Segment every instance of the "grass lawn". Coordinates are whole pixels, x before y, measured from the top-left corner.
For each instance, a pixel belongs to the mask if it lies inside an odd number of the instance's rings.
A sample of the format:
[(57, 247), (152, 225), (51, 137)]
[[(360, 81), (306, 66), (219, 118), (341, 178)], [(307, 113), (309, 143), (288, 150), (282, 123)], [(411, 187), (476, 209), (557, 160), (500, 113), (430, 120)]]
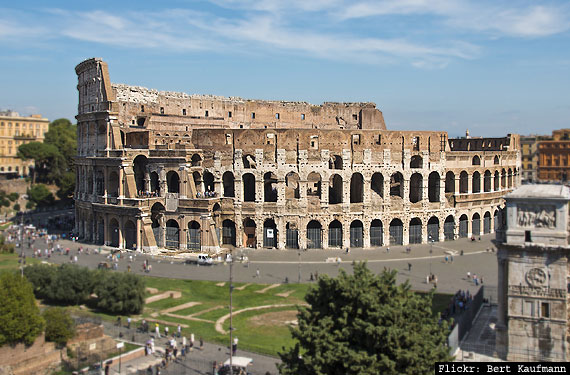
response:
[[(0, 253), (0, 272), (13, 270), (17, 270), (20, 266), (18, 262), (19, 258), (17, 253), (9, 254), (4, 253)], [(33, 264), (40, 263), (39, 259), (28, 257), (26, 257), (26, 264)]]

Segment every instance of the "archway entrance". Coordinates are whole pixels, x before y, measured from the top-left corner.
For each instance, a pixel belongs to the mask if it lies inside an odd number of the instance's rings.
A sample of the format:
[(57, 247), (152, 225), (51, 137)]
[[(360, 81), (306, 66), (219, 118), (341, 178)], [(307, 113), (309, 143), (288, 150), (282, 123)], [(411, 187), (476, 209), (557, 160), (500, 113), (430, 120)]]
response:
[(342, 247), (342, 224), (337, 220), (333, 220), (329, 225), (328, 247)]
[(390, 223), (389, 229), (390, 241), (390, 245), (402, 245), (403, 243), (403, 224), (401, 220), (399, 219), (393, 219)]
[(188, 249), (193, 250), (200, 250), (201, 248), (201, 235), (200, 224), (196, 221), (191, 221), (188, 225)]
[(179, 247), (179, 226), (178, 222), (172, 219), (167, 221), (166, 226), (166, 247), (169, 248), (173, 248), (178, 249)]
[(464, 238), (468, 236), (468, 217), (464, 214), (465, 215), (461, 215), (459, 221), (459, 237)]
[(414, 218), (410, 221), (409, 232), (409, 243), (413, 244), (417, 244), (422, 242), (422, 224), (420, 219), (418, 218)]
[(109, 225), (110, 239), (110, 244), (108, 244), (112, 247), (119, 247), (119, 226), (118, 221), (114, 218), (113, 217), (110, 221)]
[(382, 223), (380, 220), (376, 219), (371, 222), (370, 233), (370, 245), (373, 246), (383, 246), (383, 228)]
[(264, 223), (264, 233), (263, 246), (266, 247), (276, 248), (277, 246), (277, 228), (275, 223), (273, 219), (267, 219)]
[(307, 249), (314, 248), (321, 248), (322, 228), (321, 224), (317, 220), (313, 220), (308, 223), (307, 228)]
[(480, 215), (477, 213), (476, 212), (473, 216), (472, 221), (472, 232), (473, 236), (478, 236), (481, 234), (480, 227)]
[(244, 234), (246, 237), (246, 247), (253, 248), (255, 248), (257, 244), (256, 233), (256, 223), (251, 219), (249, 218), (244, 221)]
[(444, 223), (444, 237), (446, 241), (450, 240), (454, 240), (454, 220), (453, 216), (449, 215), (446, 219)]
[(487, 211), (484, 215), (484, 234), (487, 234), (491, 232), (491, 217), (490, 212)]
[(299, 248), (298, 239), (298, 231), (296, 226), (291, 223), (287, 223), (286, 228), (286, 247), (289, 248), (297, 249)]
[(350, 247), (363, 247), (363, 225), (361, 221), (360, 220), (356, 220), (351, 223), (350, 228)]
[(222, 226), (222, 244), (225, 245), (229, 245), (236, 246), (236, 228), (235, 223), (231, 220), (227, 219), (223, 221)]
[(124, 232), (125, 248), (129, 250), (136, 250), (137, 245), (136, 238), (136, 227), (134, 223), (130, 220), (129, 220), (125, 223), (124, 228)]
[(434, 242), (438, 242), (439, 240), (439, 219), (434, 216), (429, 219), (427, 226), (428, 240), (430, 240)]

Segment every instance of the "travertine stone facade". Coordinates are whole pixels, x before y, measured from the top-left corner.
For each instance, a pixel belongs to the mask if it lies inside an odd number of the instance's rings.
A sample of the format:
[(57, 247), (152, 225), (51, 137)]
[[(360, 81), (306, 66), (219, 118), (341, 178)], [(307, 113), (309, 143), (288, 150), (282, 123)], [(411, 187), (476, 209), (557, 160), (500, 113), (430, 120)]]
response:
[(316, 105), (300, 102), (263, 101), (155, 91), (139, 87), (111, 84), (106, 63), (99, 59), (89, 59), (77, 66), (79, 99), (76, 209), (77, 231), (85, 239), (122, 248), (151, 250), (162, 248), (216, 250), (223, 246), (295, 248), (366, 247), (450, 240), (494, 231), (503, 202), (503, 195), (519, 184), (519, 137), (449, 139), (444, 131), (387, 131), (381, 112), (371, 103), (327, 103)]
[(569, 262), (570, 248), (568, 240), (570, 189), (561, 185), (524, 185), (506, 196), (506, 227), (497, 233), (498, 245), (498, 298), (499, 306), (497, 328), (497, 349), (499, 354), (508, 360), (515, 361), (527, 360), (532, 361), (552, 360), (557, 361), (566, 361), (568, 357), (568, 308)]

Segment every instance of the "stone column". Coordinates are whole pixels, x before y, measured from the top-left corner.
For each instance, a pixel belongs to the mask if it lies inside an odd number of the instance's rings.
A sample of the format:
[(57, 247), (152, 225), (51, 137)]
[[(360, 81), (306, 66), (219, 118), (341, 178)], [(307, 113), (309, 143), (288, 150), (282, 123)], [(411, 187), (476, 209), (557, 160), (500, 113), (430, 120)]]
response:
[(371, 247), (370, 242), (370, 228), (369, 224), (371, 223), (367, 223), (363, 222), (363, 247), (365, 248), (369, 248)]
[(473, 178), (472, 174), (468, 174), (468, 194), (472, 194), (473, 192)]
[(329, 243), (328, 239), (329, 233), (329, 229), (328, 225), (324, 225), (322, 228), (322, 234), (323, 238), (322, 243), (322, 248), (325, 249), (329, 249)]
[(403, 200), (404, 204), (409, 204), (410, 202), (409, 196), (410, 188), (410, 182), (409, 178), (404, 177), (403, 184)]
[(124, 198), (124, 182), (125, 184), (124, 177), (124, 171), (122, 166), (123, 165), (119, 166), (119, 199), (121, 200), (121, 204), (122, 204), (122, 200), (120, 199)]
[(350, 247), (350, 222), (344, 222), (342, 223), (343, 227), (343, 239), (342, 237), (343, 248)]
[(142, 229), (142, 218), (136, 218), (136, 251), (141, 251), (142, 247), (142, 233), (141, 235)]
[(124, 240), (122, 231), (124, 223), (123, 217), (119, 217), (119, 224), (117, 229), (118, 231), (118, 241), (119, 249), (123, 249), (124, 247)]
[(97, 201), (98, 194), (97, 189), (97, 183), (96, 172), (95, 168), (92, 168), (92, 173), (93, 185), (92, 189), (93, 193), (92, 196), (95, 197), (94, 201)]
[(440, 179), (439, 199), (439, 202), (443, 204), (446, 200), (445, 193), (445, 179)]
[(279, 179), (277, 183), (277, 203), (280, 207), (285, 205), (285, 180), (283, 179)]
[(277, 231), (277, 248), (281, 250), (286, 248), (286, 221), (283, 217), (279, 216), (281, 217), (277, 217), (277, 223), (276, 221)]
[(256, 247), (259, 248), (263, 248), (263, 237), (264, 233), (263, 220), (256, 220)]
[(323, 207), (328, 206), (329, 200), (329, 185), (330, 185), (329, 181), (321, 180), (321, 207)]
[(383, 198), (384, 204), (389, 205), (390, 203), (390, 182), (391, 176), (389, 175), (383, 174), (384, 178), (383, 185), (383, 194), (384, 194)]
[(144, 188), (143, 190), (148, 193), (149, 192), (151, 191), (150, 186), (150, 174), (147, 169), (144, 174)]
[(404, 246), (409, 244), (409, 222), (410, 222), (409, 218), (404, 219), (401, 219), (403, 223), (403, 244)]

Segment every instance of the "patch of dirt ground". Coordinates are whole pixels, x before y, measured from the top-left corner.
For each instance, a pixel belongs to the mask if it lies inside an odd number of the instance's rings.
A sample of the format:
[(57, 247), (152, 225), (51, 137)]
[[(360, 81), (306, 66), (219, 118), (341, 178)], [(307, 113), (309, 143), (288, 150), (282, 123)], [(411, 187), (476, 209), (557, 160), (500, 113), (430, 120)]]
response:
[(276, 326), (297, 325), (297, 310), (287, 310), (281, 311), (271, 312), (254, 316), (248, 319), (249, 323), (255, 326)]

